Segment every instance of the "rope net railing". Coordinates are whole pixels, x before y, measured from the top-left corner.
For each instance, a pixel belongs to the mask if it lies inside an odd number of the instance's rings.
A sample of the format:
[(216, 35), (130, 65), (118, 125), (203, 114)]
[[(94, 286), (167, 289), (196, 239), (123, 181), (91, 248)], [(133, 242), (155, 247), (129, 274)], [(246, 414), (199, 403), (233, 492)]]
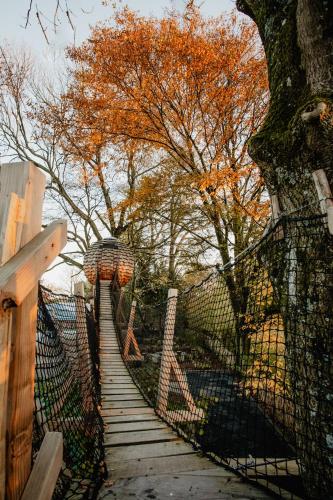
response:
[(62, 431), (64, 445), (62, 470), (59, 477), (53, 499), (95, 499), (104, 474), (103, 439), (103, 424), (98, 408), (100, 400), (98, 345), (98, 334), (92, 313), (87, 307), (83, 297), (58, 294), (40, 286), (39, 295), (36, 347), (35, 395), (35, 407), (33, 445), (33, 452), (37, 453), (47, 431)]
[[(124, 360), (141, 391), (160, 416), (206, 453), (249, 479), (268, 487), (282, 497), (305, 497), (301, 473), (317, 464), (319, 470), (311, 470), (311, 474), (321, 474), (320, 465), (323, 461), (323, 448), (311, 445), (322, 437), (320, 413), (327, 401), (318, 379), (318, 370), (325, 384), (325, 359), (318, 361), (325, 348), (319, 341), (333, 324), (331, 293), (333, 280), (331, 256), (327, 244), (327, 222), (325, 216), (284, 217), (260, 242), (222, 269), (214, 271), (200, 283), (177, 295), (172, 290), (167, 301), (154, 306), (144, 299), (138, 300), (134, 321), (127, 325), (118, 318), (117, 327)], [(316, 455), (308, 463), (303, 459), (309, 455), (309, 448)], [(125, 317), (130, 318), (130, 309), (128, 304)], [(115, 297), (114, 288), (110, 294)]]

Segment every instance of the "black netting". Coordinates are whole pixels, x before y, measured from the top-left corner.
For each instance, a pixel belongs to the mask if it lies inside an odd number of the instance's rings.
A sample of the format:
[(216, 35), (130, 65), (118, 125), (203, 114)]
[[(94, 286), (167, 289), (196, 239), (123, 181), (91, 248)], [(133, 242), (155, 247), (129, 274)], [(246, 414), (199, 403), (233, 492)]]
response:
[(34, 439), (33, 444), (34, 453), (38, 452), (46, 431), (60, 431), (63, 435), (64, 446), (63, 467), (59, 477), (54, 495), (54, 499), (86, 499), (95, 498), (104, 474), (103, 439), (103, 423), (98, 410), (100, 395), (98, 347), (98, 338), (92, 313), (87, 307), (82, 297), (56, 294), (40, 286), (39, 295), (36, 352), (35, 397)]
[[(305, 497), (302, 478), (310, 472), (311, 477), (321, 477), (321, 464), (326, 466), (324, 424), (327, 413), (327, 396), (331, 382), (327, 352), (332, 352), (332, 335), (326, 334), (333, 329), (332, 292), (333, 288), (332, 257), (326, 218), (322, 216), (285, 217), (259, 243), (227, 266), (210, 274), (203, 282), (157, 306), (149, 304), (139, 297), (133, 330), (142, 358), (140, 359), (132, 341), (124, 360), (142, 392), (160, 415), (205, 452), (250, 479), (260, 482), (282, 496), (290, 494)], [(118, 332), (124, 350), (128, 333), (124, 324), (118, 321)], [(329, 478), (322, 476), (323, 491), (327, 491)], [(169, 318), (176, 315), (174, 335)]]

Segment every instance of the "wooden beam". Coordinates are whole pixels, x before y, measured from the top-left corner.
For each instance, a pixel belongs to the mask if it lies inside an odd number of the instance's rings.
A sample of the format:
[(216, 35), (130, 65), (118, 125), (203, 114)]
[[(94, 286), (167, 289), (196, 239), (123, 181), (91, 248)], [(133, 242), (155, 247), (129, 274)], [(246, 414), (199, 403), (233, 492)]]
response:
[(62, 464), (63, 454), (63, 440), (62, 433), (58, 432), (47, 432), (45, 436), (41, 447), (39, 451), (32, 470), (22, 496), (20, 500), (51, 500)]
[[(124, 346), (123, 356), (126, 361), (141, 361), (143, 358), (136, 339), (134, 332), (134, 322), (137, 302), (134, 300), (132, 303), (126, 336)], [(133, 344), (134, 351), (135, 351), (134, 355), (129, 355), (130, 345)]]
[[(30, 472), (31, 464), (31, 452), (32, 430), (34, 370), (34, 346), (27, 340), (35, 337), (36, 309), (29, 315), (29, 306), (31, 302), (30, 297), (26, 306), (22, 311), (20, 307), (3, 312), (0, 306), (0, 399), (2, 407), (0, 413), (0, 500), (5, 497), (5, 478), (10, 483), (8, 473), (11, 461), (8, 457), (13, 453), (17, 453), (16, 444), (11, 449), (12, 427), (12, 417), (15, 413), (15, 405), (20, 399), (14, 392), (13, 387), (14, 383), (19, 383), (16, 373), (16, 367), (22, 373), (27, 364), (29, 359), (32, 363), (24, 377), (25, 382), (22, 387), (22, 396), (25, 402), (24, 408), (28, 418), (28, 427), (26, 427), (26, 418), (22, 420), (24, 429), (17, 431), (18, 439), (15, 443), (21, 442), (20, 451), (17, 458), (20, 462), (20, 474), (14, 478), (15, 486), (20, 496), (25, 483)], [(41, 219), (43, 199), (45, 184), (45, 176), (31, 163), (25, 162), (0, 165), (0, 265), (4, 265), (34, 236), (41, 230)], [(21, 345), (22, 335), (18, 334), (22, 324), (22, 318), (26, 318), (23, 326), (24, 337), (24, 345)], [(34, 297), (34, 303), (37, 303), (37, 289), (35, 286)], [(19, 416), (16, 414), (16, 423), (19, 423)], [(19, 363), (23, 355), (24, 364)]]
[(15, 305), (20, 305), (30, 292), (43, 274), (65, 245), (67, 240), (67, 224), (65, 220), (59, 220), (52, 223), (43, 231), (36, 236), (26, 245), (0, 269), (0, 304), (6, 309), (7, 300), (10, 299)]
[(177, 289), (169, 289), (166, 315), (164, 331), (163, 346), (162, 352), (160, 374), (159, 379), (157, 401), (156, 407), (158, 412), (165, 414), (167, 410), (168, 399), (170, 380), (171, 365), (169, 357), (173, 350), (173, 341), (176, 315), (176, 311), (178, 291)]

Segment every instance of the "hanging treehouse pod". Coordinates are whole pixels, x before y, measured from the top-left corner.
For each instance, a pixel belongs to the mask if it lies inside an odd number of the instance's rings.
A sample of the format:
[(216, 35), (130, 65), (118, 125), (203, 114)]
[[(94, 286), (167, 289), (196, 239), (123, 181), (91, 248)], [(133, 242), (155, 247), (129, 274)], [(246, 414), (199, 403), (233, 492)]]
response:
[(112, 281), (116, 273), (118, 283), (120, 287), (124, 287), (130, 280), (132, 276), (134, 268), (134, 257), (130, 249), (124, 244), (115, 238), (107, 238), (94, 243), (90, 247), (87, 251), (84, 257), (83, 269), (88, 280), (92, 284), (96, 284), (97, 275), (99, 280), (107, 280)]

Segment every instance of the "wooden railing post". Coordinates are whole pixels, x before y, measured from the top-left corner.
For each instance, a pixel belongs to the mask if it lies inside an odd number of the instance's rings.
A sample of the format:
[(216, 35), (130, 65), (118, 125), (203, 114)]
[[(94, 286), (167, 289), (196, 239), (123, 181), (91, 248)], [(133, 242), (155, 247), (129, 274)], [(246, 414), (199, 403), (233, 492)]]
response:
[(176, 311), (178, 291), (177, 289), (169, 289), (168, 294), (168, 299), (165, 323), (163, 345), (162, 352), (160, 373), (157, 400), (157, 410), (164, 414), (167, 410), (167, 406), (170, 381), (171, 363), (170, 358), (173, 352), (173, 341), (176, 315)]
[[(2, 341), (0, 357), (0, 369), (3, 391), (1, 395), (2, 412), (0, 412), (0, 441), (1, 445), (0, 458), (0, 498), (4, 496), (5, 488), (4, 484), (6, 480), (7, 498), (20, 498), (31, 468), (32, 424), (34, 380), (35, 345), (37, 307), (37, 283), (35, 288), (31, 291), (22, 304), (14, 310), (2, 312)], [(1, 234), (0, 265), (4, 264), (12, 257), (41, 230), (42, 208), (45, 185), (45, 176), (34, 166), (28, 162), (23, 163), (0, 165), (0, 194)], [(7, 449), (4, 441), (7, 432)], [(26, 335), (19, 335), (19, 331), (24, 331)], [(11, 354), (10, 365), (7, 363)]]
[(45, 185), (45, 177), (38, 168), (28, 162), (0, 165), (0, 381), (0, 500), (20, 499), (31, 469), (33, 413), (37, 306), (38, 280), (64, 245), (66, 240), (66, 224), (62, 222), (50, 226), (41, 233), (42, 208)]
[[(178, 292), (176, 289), (169, 289), (165, 325), (161, 363), (158, 391), (157, 402), (157, 412), (172, 421), (190, 421), (201, 420), (204, 416), (204, 411), (196, 406), (195, 402), (191, 394), (186, 376), (180, 367), (173, 349), (173, 341), (176, 317), (176, 312)], [(170, 386), (171, 370), (174, 375), (187, 406), (187, 410), (167, 410)]]
[[(137, 302), (134, 299), (132, 302), (130, 314), (127, 331), (124, 343), (124, 347), (123, 356), (125, 360), (130, 361), (137, 361), (142, 360), (142, 356), (136, 339), (134, 333), (134, 322)], [(129, 355), (130, 347), (132, 343), (135, 352), (134, 355)]]

